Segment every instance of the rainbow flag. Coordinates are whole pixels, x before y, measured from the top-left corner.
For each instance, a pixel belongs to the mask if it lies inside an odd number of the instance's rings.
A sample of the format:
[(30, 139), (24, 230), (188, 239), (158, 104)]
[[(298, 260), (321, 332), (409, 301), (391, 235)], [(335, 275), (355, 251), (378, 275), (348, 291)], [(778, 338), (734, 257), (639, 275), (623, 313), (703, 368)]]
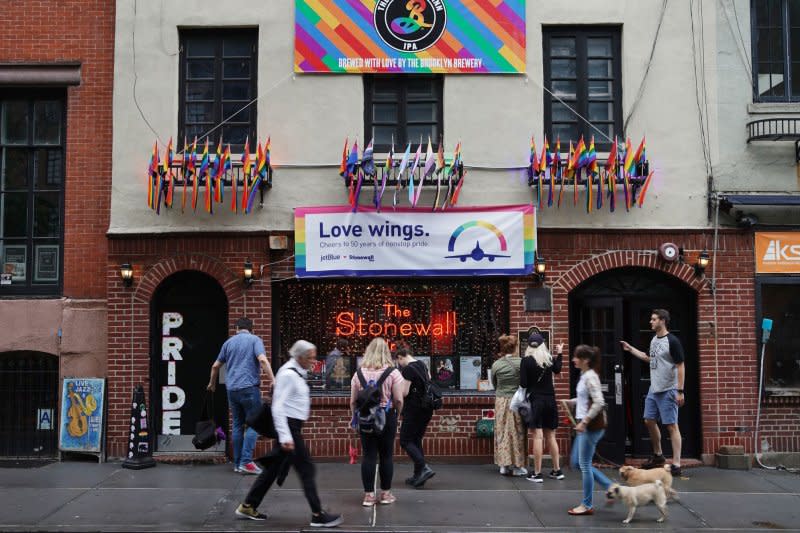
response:
[(408, 195), (409, 203), (415, 208), (415, 199), (416, 197), (414, 187), (414, 175), (419, 163), (421, 156), (422, 150), (422, 146), (421, 142), (420, 142), (409, 171), (409, 184)]
[(630, 211), (632, 193), (630, 183), (630, 173), (633, 168), (633, 152), (630, 140), (628, 137), (626, 140), (624, 161), (623, 166), (623, 184), (626, 210)]
[(196, 169), (197, 157), (196, 150), (197, 146), (197, 136), (195, 136), (193, 143), (191, 152), (187, 166), (187, 173), (192, 175), (192, 200), (191, 205), (193, 210), (196, 210), (198, 195), (198, 177)]
[(539, 201), (538, 208), (542, 209), (543, 196), (542, 192), (543, 188), (543, 182), (545, 174), (546, 174), (549, 156), (549, 146), (546, 134), (544, 137), (544, 143), (539, 161), (538, 185), (539, 193)]
[(609, 206), (610, 212), (614, 212), (616, 204), (616, 181), (618, 169), (618, 144), (616, 136), (615, 136), (606, 164), (605, 171), (606, 171), (609, 201)]
[(432, 207), (433, 212), (437, 209), (439, 203), (441, 192), (441, 180), (445, 166), (444, 151), (442, 139), (440, 135), (440, 141), (436, 156), (436, 164), (435, 173), (437, 177), (436, 192)]
[(174, 157), (173, 141), (170, 136), (166, 151), (164, 165), (164, 174), (165, 176), (167, 189), (165, 201), (165, 206), (172, 207), (173, 203), (174, 183), (172, 168)]
[(347, 147), (349, 139), (350, 138), (346, 138), (342, 154), (342, 157), (339, 169), (339, 174), (342, 178), (346, 178), (347, 162), (347, 158), (348, 152)]
[(561, 175), (560, 148), (560, 137), (557, 137), (557, 141), (555, 153), (553, 154), (549, 152), (549, 147), (545, 136), (545, 146), (547, 150), (546, 155), (546, 160), (549, 167), (550, 165), (549, 178), (549, 187), (547, 204), (549, 208), (553, 205), (555, 184), (554, 181), (556, 174)]
[(148, 188), (147, 189), (147, 206), (152, 209), (155, 207), (155, 198), (154, 177), (157, 173), (158, 161), (158, 144), (157, 140), (154, 144), (153, 150), (150, 161), (148, 166), (147, 177)]
[(243, 213), (246, 211), (247, 203), (249, 192), (249, 186), (250, 176), (252, 169), (252, 163), (250, 157), (249, 136), (247, 136), (242, 155), (242, 161), (243, 187), (241, 209)]
[(392, 143), (386, 159), (382, 175), (380, 188), (376, 200), (376, 209), (380, 211), (383, 196), (385, 192), (386, 185), (393, 167), (394, 145), (393, 135), (392, 137)]
[(185, 135), (184, 142), (183, 155), (181, 163), (181, 172), (183, 184), (183, 191), (181, 203), (181, 210), (182, 214), (185, 210), (187, 191), (187, 170), (189, 154), (188, 140)]
[(585, 153), (586, 149), (583, 136), (581, 136), (575, 149), (573, 167), (574, 171), (573, 184), (573, 205), (576, 206), (578, 202), (578, 184), (585, 159), (586, 158)]
[(638, 205), (640, 209), (644, 202), (645, 196), (647, 192), (654, 174), (654, 171), (651, 171), (644, 182), (643, 186), (638, 199)]
[(645, 137), (643, 137), (633, 157), (633, 169), (632, 176), (640, 177), (640, 171), (646, 159), (646, 150)]
[(346, 177), (349, 181), (349, 197), (348, 199), (351, 206), (354, 205), (355, 199), (355, 174), (358, 162), (358, 151), (357, 138), (353, 144), (346, 163)]
[(574, 160), (574, 149), (571, 139), (569, 142), (569, 150), (566, 162), (566, 169), (561, 171), (560, 172), (560, 186), (557, 204), (557, 207), (560, 207), (562, 202), (565, 182), (574, 175), (573, 158)]
[(536, 148), (534, 136), (531, 136), (531, 144), (529, 162), (529, 181), (531, 184), (535, 182), (537, 183), (536, 190), (536, 199), (531, 201), (540, 204), (541, 202), (541, 182), (539, 178), (539, 163)]
[(212, 212), (212, 205), (211, 201), (212, 187), (209, 170), (210, 165), (208, 147), (209, 149), (209, 144), (208, 137), (206, 137), (204, 150), (201, 156), (201, 161), (198, 179), (203, 176), (205, 187), (205, 206), (208, 213)]
[(593, 181), (597, 174), (596, 152), (595, 149), (594, 138), (592, 135), (586, 155), (587, 179), (587, 212), (591, 213), (594, 207), (593, 190)]

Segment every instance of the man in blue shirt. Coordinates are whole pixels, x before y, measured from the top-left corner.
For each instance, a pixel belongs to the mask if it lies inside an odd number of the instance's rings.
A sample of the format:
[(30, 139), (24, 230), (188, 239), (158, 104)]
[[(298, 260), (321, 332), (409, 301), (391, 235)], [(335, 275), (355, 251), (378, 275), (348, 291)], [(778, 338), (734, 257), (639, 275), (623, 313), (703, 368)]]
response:
[(219, 369), (222, 365), (226, 364), (226, 385), (229, 405), (231, 410), (233, 423), (232, 440), (234, 459), (234, 471), (245, 474), (261, 474), (261, 469), (252, 461), (253, 452), (258, 435), (252, 428), (243, 429), (246, 419), (249, 415), (258, 411), (261, 405), (261, 394), (260, 390), (261, 370), (267, 374), (269, 381), (274, 381), (274, 375), (265, 353), (263, 342), (259, 337), (252, 334), (253, 324), (250, 319), (243, 317), (236, 322), (237, 333), (224, 343), (216, 360), (212, 366), (210, 379), (207, 389), (213, 392), (216, 388)]

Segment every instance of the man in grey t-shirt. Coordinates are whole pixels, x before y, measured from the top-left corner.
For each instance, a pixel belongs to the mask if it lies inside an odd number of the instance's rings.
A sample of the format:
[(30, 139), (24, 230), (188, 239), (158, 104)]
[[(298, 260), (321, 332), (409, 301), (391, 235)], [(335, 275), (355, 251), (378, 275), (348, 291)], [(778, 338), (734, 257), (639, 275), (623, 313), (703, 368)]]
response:
[(621, 341), (623, 349), (650, 365), (650, 388), (645, 401), (644, 420), (650, 434), (654, 456), (641, 467), (645, 468), (655, 468), (665, 464), (665, 459), (662, 453), (661, 434), (658, 425), (659, 419), (668, 431), (673, 450), (673, 462), (671, 468), (672, 475), (680, 475), (680, 458), (682, 442), (678, 424), (678, 408), (684, 404), (684, 382), (685, 374), (683, 349), (678, 338), (667, 330), (670, 318), (669, 312), (663, 309), (654, 309), (651, 315), (650, 324), (655, 334), (650, 343), (649, 355), (633, 347), (625, 341)]

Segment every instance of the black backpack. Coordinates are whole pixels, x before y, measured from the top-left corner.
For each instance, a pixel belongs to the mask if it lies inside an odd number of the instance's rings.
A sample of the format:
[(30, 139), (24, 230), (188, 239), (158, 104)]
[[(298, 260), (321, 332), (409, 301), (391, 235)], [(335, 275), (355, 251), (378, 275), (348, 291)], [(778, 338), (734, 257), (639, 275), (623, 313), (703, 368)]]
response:
[(422, 408), (433, 411), (440, 409), (443, 405), (443, 397), (440, 388), (436, 384), (432, 382), (426, 374), (422, 372), (415, 366), (410, 366), (421, 378), (424, 384), (424, 388), (420, 393), (420, 403)]
[(389, 366), (381, 375), (377, 382), (373, 381), (367, 382), (360, 368), (356, 372), (362, 388), (358, 393), (356, 400), (356, 419), (359, 430), (362, 434), (373, 435), (377, 436), (382, 434), (386, 420), (386, 412), (380, 405), (381, 399), (382, 385), (394, 368)]

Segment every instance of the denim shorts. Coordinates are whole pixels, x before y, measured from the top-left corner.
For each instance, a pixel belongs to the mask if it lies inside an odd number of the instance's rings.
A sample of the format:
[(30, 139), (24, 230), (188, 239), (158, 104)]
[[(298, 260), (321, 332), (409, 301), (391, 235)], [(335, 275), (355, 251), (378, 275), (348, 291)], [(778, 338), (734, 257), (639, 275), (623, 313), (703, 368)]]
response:
[(644, 415), (644, 419), (650, 419), (659, 421), (663, 424), (678, 424), (678, 415), (677, 392), (675, 389), (665, 391), (656, 393), (648, 392), (645, 400)]

